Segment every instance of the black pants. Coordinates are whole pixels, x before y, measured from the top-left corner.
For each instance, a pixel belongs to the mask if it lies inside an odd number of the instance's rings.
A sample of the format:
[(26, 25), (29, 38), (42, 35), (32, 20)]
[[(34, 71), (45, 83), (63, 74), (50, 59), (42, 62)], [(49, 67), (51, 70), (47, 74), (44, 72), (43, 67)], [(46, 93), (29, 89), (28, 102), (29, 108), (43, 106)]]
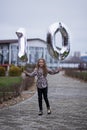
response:
[(48, 110), (50, 107), (48, 99), (48, 87), (47, 87), (42, 89), (38, 88), (37, 87), (38, 93), (38, 97), (39, 109), (40, 110), (42, 111), (43, 110), (42, 105), (42, 94), (43, 96)]

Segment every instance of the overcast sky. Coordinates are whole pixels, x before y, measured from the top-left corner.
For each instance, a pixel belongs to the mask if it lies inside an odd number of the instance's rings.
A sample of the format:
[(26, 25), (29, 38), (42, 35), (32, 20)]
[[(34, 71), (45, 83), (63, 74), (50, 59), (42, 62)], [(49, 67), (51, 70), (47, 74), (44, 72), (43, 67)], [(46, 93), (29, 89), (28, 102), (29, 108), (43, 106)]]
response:
[(68, 28), (70, 35), (71, 48), (71, 52), (77, 51), (86, 52), (87, 52), (87, 0), (0, 0), (0, 40), (7, 39), (13, 39), (17, 38), (16, 34), (15, 33), (20, 27), (24, 27), (26, 30), (27, 34), (27, 38), (40, 38), (44, 40), (46, 40), (46, 36), (48, 29), (50, 25), (56, 22), (63, 22)]

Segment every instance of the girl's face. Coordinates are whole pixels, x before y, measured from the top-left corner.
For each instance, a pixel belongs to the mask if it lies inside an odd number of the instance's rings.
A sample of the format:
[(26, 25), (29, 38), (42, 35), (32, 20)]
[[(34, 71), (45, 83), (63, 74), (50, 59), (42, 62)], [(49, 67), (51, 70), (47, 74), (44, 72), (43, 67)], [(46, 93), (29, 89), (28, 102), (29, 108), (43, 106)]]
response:
[(39, 66), (42, 67), (44, 66), (44, 62), (41, 58), (39, 61)]

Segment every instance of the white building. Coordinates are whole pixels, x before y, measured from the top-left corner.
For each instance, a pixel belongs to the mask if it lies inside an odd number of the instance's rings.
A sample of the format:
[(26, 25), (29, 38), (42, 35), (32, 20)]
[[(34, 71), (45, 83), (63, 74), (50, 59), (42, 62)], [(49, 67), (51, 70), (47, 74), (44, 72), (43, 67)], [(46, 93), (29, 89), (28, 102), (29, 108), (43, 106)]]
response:
[[(58, 66), (58, 61), (53, 59), (49, 54), (47, 48), (46, 42), (40, 39), (29, 39), (27, 40), (28, 44), (28, 51), (27, 55), (28, 59), (27, 63), (31, 64), (35, 64), (39, 58), (44, 58), (46, 60), (48, 67), (52, 67), (53, 68)], [(12, 64), (17, 65), (25, 64), (23, 62), (22, 63), (18, 57), (18, 40), (0, 40), (0, 64), (3, 66), (8, 66)]]

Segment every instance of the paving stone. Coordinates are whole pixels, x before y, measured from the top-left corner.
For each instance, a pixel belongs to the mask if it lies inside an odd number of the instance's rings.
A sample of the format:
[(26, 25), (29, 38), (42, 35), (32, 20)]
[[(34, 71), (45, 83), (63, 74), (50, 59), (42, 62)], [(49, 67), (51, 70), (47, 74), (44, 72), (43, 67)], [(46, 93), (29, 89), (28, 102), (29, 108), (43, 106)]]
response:
[(82, 82), (78, 80), (74, 79), (64, 76), (62, 72), (61, 73), (54, 75), (49, 75), (48, 78), (49, 87), (48, 92), (49, 99), (52, 111), (52, 113), (51, 115), (47, 115), (47, 112), (45, 104), (43, 99), (43, 108), (44, 108), (42, 116), (38, 116), (38, 108), (37, 91), (33, 97), (22, 102), (13, 106), (6, 108), (0, 110), (0, 130), (87, 130), (87, 83)]

